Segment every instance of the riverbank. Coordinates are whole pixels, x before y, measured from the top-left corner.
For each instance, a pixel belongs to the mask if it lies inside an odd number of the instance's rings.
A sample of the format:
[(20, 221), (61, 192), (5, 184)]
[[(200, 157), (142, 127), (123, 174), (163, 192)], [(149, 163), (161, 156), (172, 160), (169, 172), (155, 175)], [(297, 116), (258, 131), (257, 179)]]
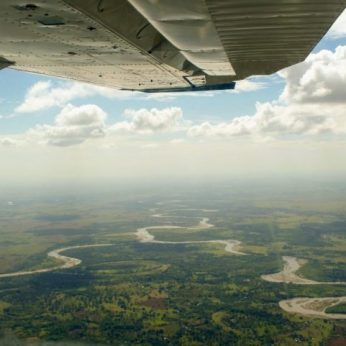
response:
[(313, 298), (304, 298), (300, 297), (287, 300), (283, 300), (278, 303), (280, 307), (287, 312), (291, 313), (300, 314), (309, 317), (328, 319), (346, 319), (346, 314), (328, 313), (325, 312), (327, 308), (343, 303), (346, 303), (346, 295), (341, 297), (335, 297)]
[(345, 285), (346, 282), (324, 282), (307, 279), (300, 276), (295, 273), (301, 268), (301, 267), (307, 263), (307, 260), (301, 259), (291, 256), (283, 256), (282, 258), (284, 262), (284, 266), (283, 270), (277, 273), (262, 275), (261, 276), (262, 279), (269, 282), (280, 283), (290, 283), (300, 285), (318, 285), (322, 284), (329, 285)]
[(85, 248), (98, 247), (108, 246), (112, 246), (114, 244), (91, 244), (89, 245), (84, 245), (72, 246), (58, 249), (50, 251), (46, 256), (53, 258), (58, 261), (64, 262), (60, 265), (58, 265), (53, 267), (28, 271), (19, 271), (17, 272), (0, 274), (0, 278), (14, 277), (19, 276), (30, 275), (49, 272), (62, 269), (66, 269), (74, 267), (79, 265), (82, 261), (77, 258), (61, 255), (62, 252), (69, 250)]

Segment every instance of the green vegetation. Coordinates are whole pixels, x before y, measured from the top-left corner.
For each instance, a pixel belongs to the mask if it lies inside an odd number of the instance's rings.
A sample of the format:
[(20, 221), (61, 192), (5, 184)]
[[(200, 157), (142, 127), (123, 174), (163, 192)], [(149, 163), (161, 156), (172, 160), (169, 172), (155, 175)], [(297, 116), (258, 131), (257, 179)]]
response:
[[(278, 305), (279, 300), (300, 297), (346, 296), (346, 286), (276, 284), (261, 280), (260, 275), (282, 270), (282, 256), (286, 255), (306, 259), (308, 263), (300, 269), (300, 275), (319, 281), (346, 281), (345, 235), (346, 223), (346, 193), (341, 186), (324, 190), (279, 188), (252, 187), (247, 190), (236, 185), (230, 187), (220, 186), (210, 190), (187, 188), (141, 193), (137, 196), (114, 192), (85, 195), (81, 197), (60, 195), (56, 198), (44, 196), (35, 199), (30, 195), (14, 205), (0, 209), (0, 272), (8, 272), (50, 267), (57, 264), (46, 256), (50, 250), (68, 246), (111, 242), (115, 246), (73, 249), (66, 251), (63, 255), (79, 258), (83, 263), (74, 268), (46, 273), (0, 279), (0, 333), (29, 342), (80, 342), (93, 345), (244, 345), (325, 345), (346, 332), (345, 323), (338, 321), (313, 319), (286, 313)], [(235, 256), (225, 252), (222, 244), (159, 244), (138, 242), (134, 234), (138, 227), (178, 224), (180, 229), (159, 229), (149, 231), (159, 240), (182, 241), (195, 240), (236, 239), (243, 242), (242, 251), (247, 252), (248, 256)], [(207, 229), (188, 229), (200, 221), (201, 217), (208, 217), (215, 227)], [(329, 308), (326, 312), (345, 313), (345, 303)], [(156, 212), (166, 217), (151, 217)], [(212, 209), (212, 212), (198, 209)]]
[(4, 314), (5, 310), (11, 306), (11, 304), (8, 304), (10, 303), (4, 301), (0, 301), (0, 316)]
[(326, 309), (326, 312), (329, 313), (335, 313), (346, 314), (346, 303), (342, 303), (334, 306), (332, 306)]

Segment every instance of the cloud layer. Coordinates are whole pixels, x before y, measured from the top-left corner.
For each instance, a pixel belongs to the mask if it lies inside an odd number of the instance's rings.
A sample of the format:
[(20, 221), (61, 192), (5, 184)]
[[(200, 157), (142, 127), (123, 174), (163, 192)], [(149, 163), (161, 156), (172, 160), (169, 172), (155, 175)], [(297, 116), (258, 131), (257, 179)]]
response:
[(144, 108), (137, 110), (129, 109), (125, 110), (124, 115), (128, 120), (121, 122), (115, 124), (109, 128), (110, 133), (135, 134), (151, 134), (170, 130), (174, 130), (179, 124), (182, 119), (183, 115), (181, 108), (175, 107), (169, 107), (171, 108), (158, 109), (154, 108), (150, 109), (144, 109)]
[(53, 107), (62, 107), (74, 99), (79, 99), (97, 95), (114, 99), (125, 99), (139, 94), (135, 92), (117, 90), (78, 82), (61, 82), (57, 84), (50, 81), (39, 81), (32, 86), (27, 92), (24, 101), (14, 110), (19, 113), (30, 113), (35, 112)]
[(101, 108), (95, 105), (85, 105), (78, 107), (68, 104), (61, 111), (56, 117), (54, 125), (38, 125), (34, 128), (28, 131), (28, 136), (33, 139), (35, 139), (40, 143), (58, 146), (66, 146), (79, 144), (90, 138), (96, 138), (104, 136), (105, 122), (107, 115)]
[(193, 137), (218, 137), (247, 136), (252, 135), (258, 138), (274, 137), (287, 138), (291, 136), (331, 134), (338, 135), (346, 133), (346, 122), (345, 118), (346, 100), (345, 94), (346, 86), (346, 46), (340, 46), (334, 52), (323, 50), (316, 54), (311, 54), (303, 63), (292, 66), (280, 72), (280, 76), (285, 79), (286, 85), (279, 99), (266, 103), (257, 103), (255, 115), (234, 118), (229, 122), (213, 123), (208, 121), (191, 127), (187, 133)]
[[(110, 138), (115, 138), (121, 135), (138, 136), (171, 131), (174, 131), (179, 128), (182, 117), (182, 111), (179, 107), (174, 107), (159, 109), (141, 109), (137, 110), (131, 109), (126, 109), (124, 115), (127, 120), (118, 122), (110, 125), (106, 125), (107, 115), (99, 106), (91, 104), (77, 107), (68, 103), (60, 112), (56, 117), (53, 125), (44, 124), (35, 126), (27, 132), (27, 139), (30, 141), (57, 146), (68, 146), (80, 144), (89, 139), (101, 138), (106, 136)], [(1, 144), (6, 145), (6, 143), (10, 144), (10, 138), (5, 138)]]
[[(333, 138), (346, 134), (346, 119), (345, 115), (346, 103), (345, 93), (346, 87), (346, 46), (338, 46), (335, 51), (323, 50), (310, 56), (303, 62), (285, 69), (277, 73), (286, 84), (278, 99), (268, 102), (256, 104), (256, 112), (252, 115), (235, 117), (228, 121), (214, 122), (210, 120), (199, 123), (188, 122), (183, 116), (183, 110), (179, 107), (125, 109), (123, 115), (125, 119), (112, 124), (107, 122), (108, 117), (105, 111), (95, 104), (75, 106), (70, 103), (73, 99), (97, 95), (113, 98), (129, 97), (129, 93), (73, 82), (63, 82), (58, 85), (45, 81), (38, 82), (29, 89), (23, 103), (17, 108), (17, 112), (32, 112), (56, 106), (61, 108), (55, 119), (53, 124), (40, 124), (26, 132), (25, 139), (31, 143), (47, 144), (57, 146), (67, 146), (76, 145), (92, 139), (107, 138), (107, 146), (112, 147), (117, 139), (127, 136), (141, 138), (161, 133), (167, 134), (167, 144), (172, 138), (168, 134), (173, 133), (176, 140), (181, 141), (190, 138), (228, 139), (245, 137), (261, 141), (271, 139), (294, 140), (308, 136), (317, 138), (321, 136)], [(255, 78), (238, 82), (237, 92), (255, 91), (267, 86), (262, 79)], [(12, 146), (17, 142), (9, 136), (0, 140), (1, 146)], [(146, 145), (141, 142), (140, 146)]]
[(279, 75), (286, 80), (286, 86), (280, 100), (287, 102), (302, 103), (342, 103), (346, 102), (345, 97), (346, 75), (346, 46), (338, 46), (334, 52), (327, 50), (322, 50), (316, 54), (312, 54), (303, 62), (279, 72)]

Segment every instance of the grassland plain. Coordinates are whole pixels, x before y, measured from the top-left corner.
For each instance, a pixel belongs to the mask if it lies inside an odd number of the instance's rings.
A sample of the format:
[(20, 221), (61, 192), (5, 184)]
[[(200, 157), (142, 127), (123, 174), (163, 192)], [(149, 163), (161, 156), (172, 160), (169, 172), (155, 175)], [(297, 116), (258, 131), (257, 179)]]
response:
[[(287, 313), (280, 308), (279, 301), (300, 297), (338, 297), (346, 295), (345, 286), (277, 284), (263, 281), (260, 276), (282, 271), (284, 256), (292, 256), (306, 260), (298, 274), (315, 281), (346, 281), (346, 237), (346, 195), (340, 186), (323, 190), (319, 184), (318, 189), (310, 187), (298, 190), (260, 187), (245, 190), (235, 186), (214, 188), (212, 192), (201, 189), (162, 189), (154, 194), (147, 191), (135, 194), (113, 193), (82, 195), (61, 194), (53, 197), (29, 195), (20, 199), (2, 197), (0, 213), (0, 268), (1, 273), (50, 267), (57, 264), (46, 256), (49, 251), (65, 247), (112, 242), (111, 247), (76, 248), (65, 251), (63, 255), (81, 259), (81, 264), (73, 268), (27, 276), (0, 279), (0, 329), (4, 339), (33, 345), (39, 342), (129, 345), (297, 345), (332, 345), (345, 341), (346, 330), (345, 321), (334, 321)], [(241, 250), (248, 256), (236, 256), (224, 251), (224, 246), (216, 243), (160, 244), (138, 242), (135, 233), (138, 228), (164, 225), (181, 226), (182, 228), (149, 230), (157, 240), (174, 242), (236, 239), (242, 242)], [(193, 228), (202, 217), (208, 217), (215, 228)], [(326, 309), (327, 313), (344, 313), (344, 305), (340, 304)]]

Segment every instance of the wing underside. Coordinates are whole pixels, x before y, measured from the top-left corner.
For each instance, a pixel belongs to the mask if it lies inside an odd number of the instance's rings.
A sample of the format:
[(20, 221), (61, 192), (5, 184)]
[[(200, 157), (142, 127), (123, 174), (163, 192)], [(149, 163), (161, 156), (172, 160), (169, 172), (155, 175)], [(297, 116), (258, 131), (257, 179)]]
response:
[(345, 1), (279, 0), (137, 0), (41, 0), (26, 4), (22, 1), (2, 0), (0, 4), (0, 69), (6, 67), (81, 81), (120, 89), (139, 90), (148, 92), (222, 89), (235, 87), (233, 81), (253, 75), (269, 74), (285, 67), (302, 61), (326, 32), (345, 7)]

